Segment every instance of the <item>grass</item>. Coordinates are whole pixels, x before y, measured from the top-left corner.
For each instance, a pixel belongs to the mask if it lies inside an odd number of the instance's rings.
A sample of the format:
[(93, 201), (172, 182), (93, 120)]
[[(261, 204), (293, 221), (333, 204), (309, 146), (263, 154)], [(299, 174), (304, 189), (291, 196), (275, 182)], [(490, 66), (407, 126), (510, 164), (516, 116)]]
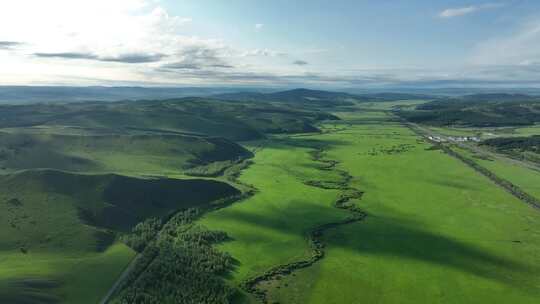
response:
[[(354, 176), (354, 185), (366, 192), (359, 206), (369, 214), (364, 221), (329, 231), (325, 235), (327, 256), (312, 267), (301, 270), (270, 287), (269, 293), (271, 300), (281, 303), (355, 303), (359, 301), (370, 303), (466, 303), (474, 299), (474, 303), (536, 303), (540, 294), (540, 214), (458, 161), (420, 141), (410, 130), (390, 121), (381, 122), (384, 113), (343, 113), (343, 128), (336, 131), (314, 136), (289, 138), (285, 151), (270, 146), (255, 155), (255, 165), (244, 172), (241, 179), (256, 186), (261, 191), (248, 200), (209, 216), (203, 221), (205, 225), (227, 231), (234, 240), (221, 247), (237, 258), (239, 266), (233, 276), (235, 282), (275, 265), (300, 258), (307, 249), (302, 234), (318, 222), (331, 222), (343, 215), (330, 207), (334, 191), (306, 187), (300, 182), (309, 179), (330, 179), (313, 170), (303, 143), (314, 142), (331, 147), (327, 157), (341, 161), (340, 167)], [(387, 153), (397, 146), (410, 147), (399, 153)]]
[[(0, 271), (0, 300), (8, 299), (14, 303), (49, 303), (37, 301), (49, 298), (54, 303), (96, 303), (111, 285), (134, 255), (133, 251), (124, 245), (114, 242), (118, 233), (128, 231), (137, 223), (149, 217), (164, 217), (179, 209), (208, 206), (212, 201), (240, 193), (234, 188), (225, 183), (208, 180), (142, 179), (113, 175), (85, 175), (47, 170), (35, 170), (0, 176), (0, 207), (4, 210), (0, 215), (0, 260), (4, 266)], [(36, 289), (25, 285), (28, 280), (38, 282)]]
[[(268, 285), (270, 299), (284, 303), (353, 303), (362, 300), (368, 303), (462, 303), (474, 298), (477, 303), (533, 303), (540, 295), (540, 215), (458, 161), (420, 141), (412, 132), (391, 120), (386, 112), (396, 107), (412, 108), (424, 101), (404, 101), (375, 104), (362, 104), (363, 110), (338, 113), (342, 121), (332, 120), (321, 126), (321, 134), (272, 135), (263, 140), (263, 133), (316, 132), (312, 123), (332, 115), (285, 106), (184, 99), (159, 102), (113, 103), (95, 103), (49, 106), (3, 107), (0, 141), (0, 171), (0, 195), (0, 262), (0, 303), (96, 303), (135, 254), (116, 240), (117, 236), (148, 216), (168, 216), (178, 209), (206, 206), (215, 200), (239, 193), (230, 185), (209, 179), (219, 173), (237, 170), (241, 165), (231, 166), (238, 157), (250, 156), (248, 151), (228, 140), (259, 139), (245, 144), (256, 153), (252, 165), (240, 174), (238, 186), (247, 191), (250, 184), (258, 190), (254, 195), (229, 207), (208, 214), (199, 222), (210, 230), (225, 231), (232, 239), (219, 245), (219, 249), (230, 253), (238, 263), (227, 277), (231, 284), (238, 284), (275, 266), (304, 259), (312, 253), (305, 236), (314, 226), (346, 219), (349, 212), (332, 207), (340, 194), (338, 190), (317, 188), (308, 184), (334, 185), (344, 179), (334, 170), (321, 170), (321, 163), (313, 160), (313, 152), (322, 148), (326, 158), (340, 161), (339, 168), (350, 172), (354, 186), (366, 192), (359, 206), (369, 213), (364, 221), (325, 232), (326, 256), (316, 264)], [(540, 179), (516, 168), (494, 168), (532, 189)], [(201, 175), (207, 179), (181, 180), (173, 179), (184, 174)], [(249, 295), (242, 295), (237, 302), (251, 302)], [(147, 176), (170, 176), (158, 180)]]
[(463, 155), (472, 159), (479, 164), (492, 172), (516, 185), (529, 194), (539, 199), (540, 199), (540, 172), (524, 166), (517, 162), (508, 159), (504, 157), (491, 158), (487, 159), (484, 157), (475, 157), (475, 154), (465, 149), (454, 148), (454, 150), (462, 154)]
[(50, 168), (75, 172), (96, 173), (117, 173), (127, 175), (157, 175), (164, 176), (177, 174), (199, 165), (206, 165), (215, 161), (232, 161), (250, 156), (249, 152), (237, 144), (224, 139), (198, 137), (174, 134), (134, 135), (74, 135), (52, 134), (14, 133), (0, 133), (0, 172), (7, 173), (25, 169)]
[(338, 180), (337, 176), (331, 172), (318, 170), (319, 164), (311, 160), (309, 152), (324, 143), (299, 137), (294, 139), (278, 138), (255, 144), (263, 146), (256, 154), (253, 165), (241, 175), (240, 182), (255, 185), (259, 191), (253, 197), (208, 215), (200, 222), (210, 229), (226, 231), (233, 240), (222, 244), (219, 248), (229, 253), (240, 262), (232, 276), (232, 280), (237, 283), (245, 279), (260, 273), (275, 265), (298, 260), (310, 254), (305, 235), (308, 230), (316, 225), (343, 218), (347, 214), (332, 207), (332, 202), (337, 198), (338, 192), (334, 190), (325, 190), (305, 185), (306, 180)]
[[(4, 265), (10, 266), (0, 268), (0, 303), (27, 303), (31, 304), (52, 303), (62, 303), (95, 304), (99, 301), (134, 256), (134, 252), (124, 244), (117, 243), (100, 253), (62, 252), (46, 253), (48, 252), (30, 253), (24, 256), (19, 253), (0, 253), (0, 258)], [(39, 282), (34, 286), (24, 286), (21, 282)], [(52, 299), (53, 302), (43, 302), (43, 299)]]
[(514, 132), (518, 135), (516, 136), (525, 136), (540, 135), (540, 125), (535, 125), (533, 126), (520, 128), (516, 128)]

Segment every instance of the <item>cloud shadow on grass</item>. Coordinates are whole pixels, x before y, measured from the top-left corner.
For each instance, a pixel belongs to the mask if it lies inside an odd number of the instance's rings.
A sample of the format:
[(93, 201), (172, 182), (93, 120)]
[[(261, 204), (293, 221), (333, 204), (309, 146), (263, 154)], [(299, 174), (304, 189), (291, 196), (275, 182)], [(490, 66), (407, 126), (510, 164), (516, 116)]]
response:
[[(525, 282), (521, 280), (513, 280), (512, 277), (534, 277), (540, 273), (540, 267), (523, 263), (517, 258), (510, 258), (497, 255), (487, 251), (473, 244), (473, 240), (463, 241), (431, 232), (422, 228), (423, 224), (399, 217), (389, 217), (385, 215), (370, 214), (364, 221), (354, 224), (346, 229), (354, 229), (354, 233), (347, 236), (356, 235), (354, 240), (345, 238), (343, 232), (344, 226), (337, 228), (342, 237), (337, 237), (327, 240), (328, 247), (334, 246), (365, 255), (398, 257), (409, 260), (414, 260), (455, 269), (486, 279), (495, 281), (520, 289), (534, 289), (537, 282)], [(322, 206), (306, 203), (298, 203), (293, 207), (288, 209), (274, 210), (269, 213), (259, 214), (237, 211), (228, 214), (228, 220), (273, 230), (283, 234), (292, 233), (291, 226), (284, 222), (292, 221), (296, 218), (309, 218), (310, 214), (321, 214), (328, 213), (328, 209)], [(254, 228), (253, 235), (246, 233), (236, 236), (238, 240), (263, 243), (275, 242), (276, 240), (257, 234)], [(498, 240), (516, 245), (521, 245), (513, 240)], [(481, 243), (489, 240), (477, 240)], [(300, 211), (306, 211), (310, 209), (309, 213)], [(318, 225), (314, 223), (311, 227)]]

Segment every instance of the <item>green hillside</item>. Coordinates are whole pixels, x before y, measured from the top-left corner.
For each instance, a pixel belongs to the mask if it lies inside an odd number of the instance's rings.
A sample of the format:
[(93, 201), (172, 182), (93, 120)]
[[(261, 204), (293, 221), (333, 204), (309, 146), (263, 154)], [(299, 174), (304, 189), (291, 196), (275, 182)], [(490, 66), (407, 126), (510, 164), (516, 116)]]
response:
[(12, 172), (16, 170), (39, 168), (49, 168), (77, 172), (113, 172), (134, 175), (141, 174), (156, 175), (177, 174), (182, 171), (193, 167), (221, 161), (233, 161), (251, 156), (251, 153), (237, 144), (224, 139), (171, 134), (137, 135), (112, 134), (108, 135), (73, 135), (30, 133), (8, 133), (0, 132), (0, 172)]
[(179, 134), (200, 135), (226, 138), (230, 140), (250, 140), (264, 137), (266, 133), (286, 133), (309, 132), (317, 131), (313, 124), (318, 121), (325, 119), (337, 119), (336, 117), (316, 110), (297, 109), (286, 105), (270, 104), (266, 103), (258, 104), (247, 102), (236, 102), (197, 98), (186, 98), (161, 101), (113, 102), (76, 103), (52, 105), (40, 105), (0, 106), (0, 128), (9, 129), (25, 127), (68, 127), (95, 134), (112, 133), (117, 134), (150, 133), (154, 134), (160, 132)]
[(470, 95), (459, 98), (438, 100), (426, 103), (417, 107), (416, 111), (408, 111), (400, 112), (400, 115), (409, 120), (416, 123), (423, 123), (438, 126), (452, 126), (493, 127), (515, 126), (524, 125), (532, 125), (540, 121), (540, 98), (526, 95), (516, 94), (478, 94), (476, 95)]
[[(0, 303), (8, 299), (14, 303), (96, 303), (109, 287), (132, 256), (131, 250), (120, 244), (115, 244), (119, 232), (127, 232), (136, 224), (150, 217), (167, 217), (177, 210), (195, 207), (205, 208), (214, 201), (238, 194), (238, 190), (225, 183), (208, 180), (142, 179), (113, 175), (81, 175), (49, 170), (24, 172), (0, 177), (0, 204), (3, 211), (0, 215), (0, 258), (8, 267), (0, 272)], [(94, 272), (111, 272), (106, 280), (96, 273), (79, 272), (91, 263)], [(91, 297), (86, 299), (80, 295), (86, 287), (91, 293)], [(28, 290), (34, 290), (29, 295)]]

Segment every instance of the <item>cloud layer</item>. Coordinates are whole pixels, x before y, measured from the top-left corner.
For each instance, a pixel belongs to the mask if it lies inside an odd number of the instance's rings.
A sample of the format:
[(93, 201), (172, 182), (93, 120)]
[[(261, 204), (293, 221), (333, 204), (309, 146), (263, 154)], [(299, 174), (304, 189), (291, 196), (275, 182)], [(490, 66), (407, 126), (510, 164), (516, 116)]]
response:
[(44, 58), (76, 59), (85, 60), (93, 60), (107, 62), (130, 63), (138, 64), (139, 63), (148, 63), (161, 61), (167, 55), (156, 53), (142, 53), (120, 54), (116, 56), (107, 56), (101, 57), (97, 55), (90, 53), (64, 52), (66, 53), (34, 53), (33, 55), (37, 57)]
[(458, 17), (471, 14), (482, 10), (492, 9), (502, 7), (502, 4), (496, 3), (487, 3), (489, 4), (477, 5), (473, 5), (464, 7), (452, 8), (448, 8), (444, 10), (439, 13), (439, 17), (444, 18), (451, 18)]
[[(337, 37), (324, 45), (310, 45), (312, 38), (297, 45), (278, 44), (281, 38), (271, 37), (273, 31), (278, 31), (280, 27), (265, 20), (269, 24), (245, 22), (242, 29), (250, 41), (241, 47), (232, 45), (221, 37), (209, 36), (206, 24), (199, 25), (205, 35), (195, 35), (196, 16), (175, 16), (161, 6), (159, 0), (56, 0), (46, 1), (24, 0), (2, 0), (0, 21), (0, 84), (83, 84), (212, 85), (226, 84), (342, 86), (455, 85), (516, 83), (533, 84), (540, 74), (540, 23), (537, 18), (525, 23), (513, 32), (499, 33), (497, 37), (486, 37), (479, 40), (460, 65), (454, 64), (437, 68), (428, 65), (416, 67), (403, 67), (392, 58), (371, 60), (368, 43), (362, 40), (358, 27), (354, 29), (356, 49), (344, 47)], [(441, 18), (450, 19), (502, 6), (496, 3), (444, 9), (437, 15)], [(458, 22), (444, 22), (433, 18), (433, 10), (428, 10), (427, 18), (436, 25), (450, 26)], [(368, 68), (357, 64), (356, 60), (375, 63)], [(401, 57), (401, 63), (405, 64), (408, 57)], [(381, 53), (390, 53), (381, 48)], [(398, 57), (403, 54), (393, 53)]]
[(12, 49), (18, 46), (22, 45), (22, 43), (14, 41), (0, 41), (0, 50), (7, 50)]

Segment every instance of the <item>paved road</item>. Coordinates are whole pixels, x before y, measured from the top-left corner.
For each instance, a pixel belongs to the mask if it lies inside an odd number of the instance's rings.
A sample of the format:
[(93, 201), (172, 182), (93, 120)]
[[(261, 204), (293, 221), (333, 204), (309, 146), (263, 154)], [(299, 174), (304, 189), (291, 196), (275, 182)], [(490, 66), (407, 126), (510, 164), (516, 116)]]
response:
[(117, 290), (122, 283), (127, 277), (133, 269), (135, 266), (138, 260), (141, 256), (140, 254), (137, 254), (132, 260), (113, 285), (99, 303), (100, 304), (107, 304), (109, 301), (111, 297)]

